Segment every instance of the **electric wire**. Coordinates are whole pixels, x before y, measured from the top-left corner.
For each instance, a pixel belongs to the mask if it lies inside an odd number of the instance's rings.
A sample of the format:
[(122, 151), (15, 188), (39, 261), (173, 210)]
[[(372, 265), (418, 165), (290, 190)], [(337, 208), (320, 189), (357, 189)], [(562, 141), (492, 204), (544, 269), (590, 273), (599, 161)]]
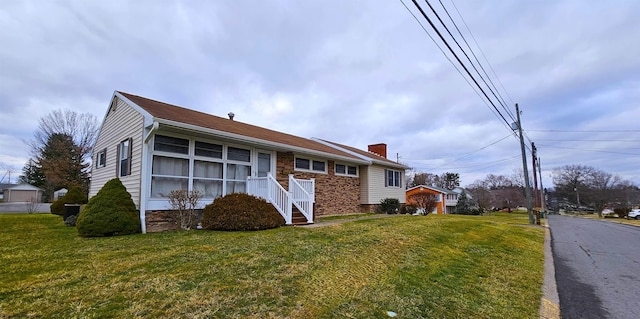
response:
[[(428, 31), (422, 23), (418, 18), (404, 2), (403, 0), (399, 0), (405, 8), (413, 17), (423, 30), (437, 47), (440, 51), (456, 70), (465, 81), (472, 89), (476, 94), (491, 111), (497, 117), (502, 115), (493, 110), (485, 99), (471, 83), (458, 67), (449, 57), (442, 48)], [(508, 124), (508, 123), (503, 123), (507, 129), (512, 130)]]
[(412, 1), (416, 7), (434, 30), (439, 37), (468, 75), (492, 106), (497, 112), (507, 126), (508, 128), (510, 123), (509, 123), (490, 98), (471, 73), (464, 63), (460, 59), (430, 18), (426, 14), (422, 8), (417, 2), (416, 0), (412, 0)]

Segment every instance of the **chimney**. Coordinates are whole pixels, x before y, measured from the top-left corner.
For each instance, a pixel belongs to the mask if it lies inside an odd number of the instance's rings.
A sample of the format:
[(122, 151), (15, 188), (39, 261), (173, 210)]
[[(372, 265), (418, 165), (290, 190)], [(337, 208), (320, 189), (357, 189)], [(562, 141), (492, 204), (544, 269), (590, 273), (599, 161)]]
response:
[(233, 112), (229, 112), (228, 115), (229, 119), (233, 121), (235, 114)]
[(385, 158), (387, 158), (387, 145), (383, 143), (379, 143), (379, 144), (368, 145), (368, 151), (372, 153), (376, 154)]

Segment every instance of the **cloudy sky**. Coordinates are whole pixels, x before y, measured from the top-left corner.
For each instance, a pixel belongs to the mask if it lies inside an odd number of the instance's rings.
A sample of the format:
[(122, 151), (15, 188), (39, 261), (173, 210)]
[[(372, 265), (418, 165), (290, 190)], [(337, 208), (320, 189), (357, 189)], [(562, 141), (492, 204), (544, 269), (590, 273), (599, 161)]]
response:
[[(58, 108), (91, 113), (102, 120), (114, 89), (222, 116), (233, 110), (237, 120), (305, 137), (317, 137), (365, 149), (369, 143), (388, 143), (390, 158), (396, 158), (423, 173), (459, 172), (464, 186), (490, 173), (509, 175), (522, 166), (518, 141), (505, 123), (455, 69), (410, 13), (415, 14), (432, 36), (437, 37), (410, 0), (404, 0), (411, 13), (400, 0), (280, 1), (46, 1), (6, 0), (0, 2), (0, 146), (0, 178), (9, 167), (14, 181), (30, 155), (23, 141), (32, 137), (39, 118)], [(515, 114), (514, 103), (521, 105), (523, 126), (529, 139), (537, 144), (546, 186), (550, 186), (552, 169), (569, 163), (593, 166), (640, 184), (640, 11), (640, 0), (594, 1), (573, 0), (525, 1), (441, 0), (498, 89), (507, 110)], [(438, 1), (430, 1), (459, 41), (464, 44)], [(508, 111), (497, 103), (498, 110), (510, 122)], [(440, 39), (435, 41), (446, 50)]]

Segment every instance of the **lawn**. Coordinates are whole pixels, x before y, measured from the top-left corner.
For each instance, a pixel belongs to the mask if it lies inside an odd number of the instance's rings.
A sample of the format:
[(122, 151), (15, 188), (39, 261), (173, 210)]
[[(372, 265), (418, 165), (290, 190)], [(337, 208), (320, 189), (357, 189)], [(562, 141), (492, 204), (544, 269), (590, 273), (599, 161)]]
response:
[(390, 310), (400, 318), (537, 318), (543, 274), (543, 229), (526, 225), (528, 216), (516, 214), (489, 216), (402, 216), (354, 221), (318, 228), (286, 227), (267, 231), (245, 232), (185, 231), (87, 239), (78, 237), (74, 228), (65, 227), (58, 216), (46, 214), (0, 215), (0, 270), (0, 318), (25, 317), (60, 318), (177, 318), (385, 318)]

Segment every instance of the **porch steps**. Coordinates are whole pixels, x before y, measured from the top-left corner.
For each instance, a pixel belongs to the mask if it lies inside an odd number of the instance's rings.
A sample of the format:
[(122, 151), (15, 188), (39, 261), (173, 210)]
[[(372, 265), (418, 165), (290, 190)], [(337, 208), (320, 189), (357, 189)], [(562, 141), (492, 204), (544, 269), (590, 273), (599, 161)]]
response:
[(307, 225), (308, 223), (306, 218), (294, 205), (292, 212), (292, 224), (295, 225)]

